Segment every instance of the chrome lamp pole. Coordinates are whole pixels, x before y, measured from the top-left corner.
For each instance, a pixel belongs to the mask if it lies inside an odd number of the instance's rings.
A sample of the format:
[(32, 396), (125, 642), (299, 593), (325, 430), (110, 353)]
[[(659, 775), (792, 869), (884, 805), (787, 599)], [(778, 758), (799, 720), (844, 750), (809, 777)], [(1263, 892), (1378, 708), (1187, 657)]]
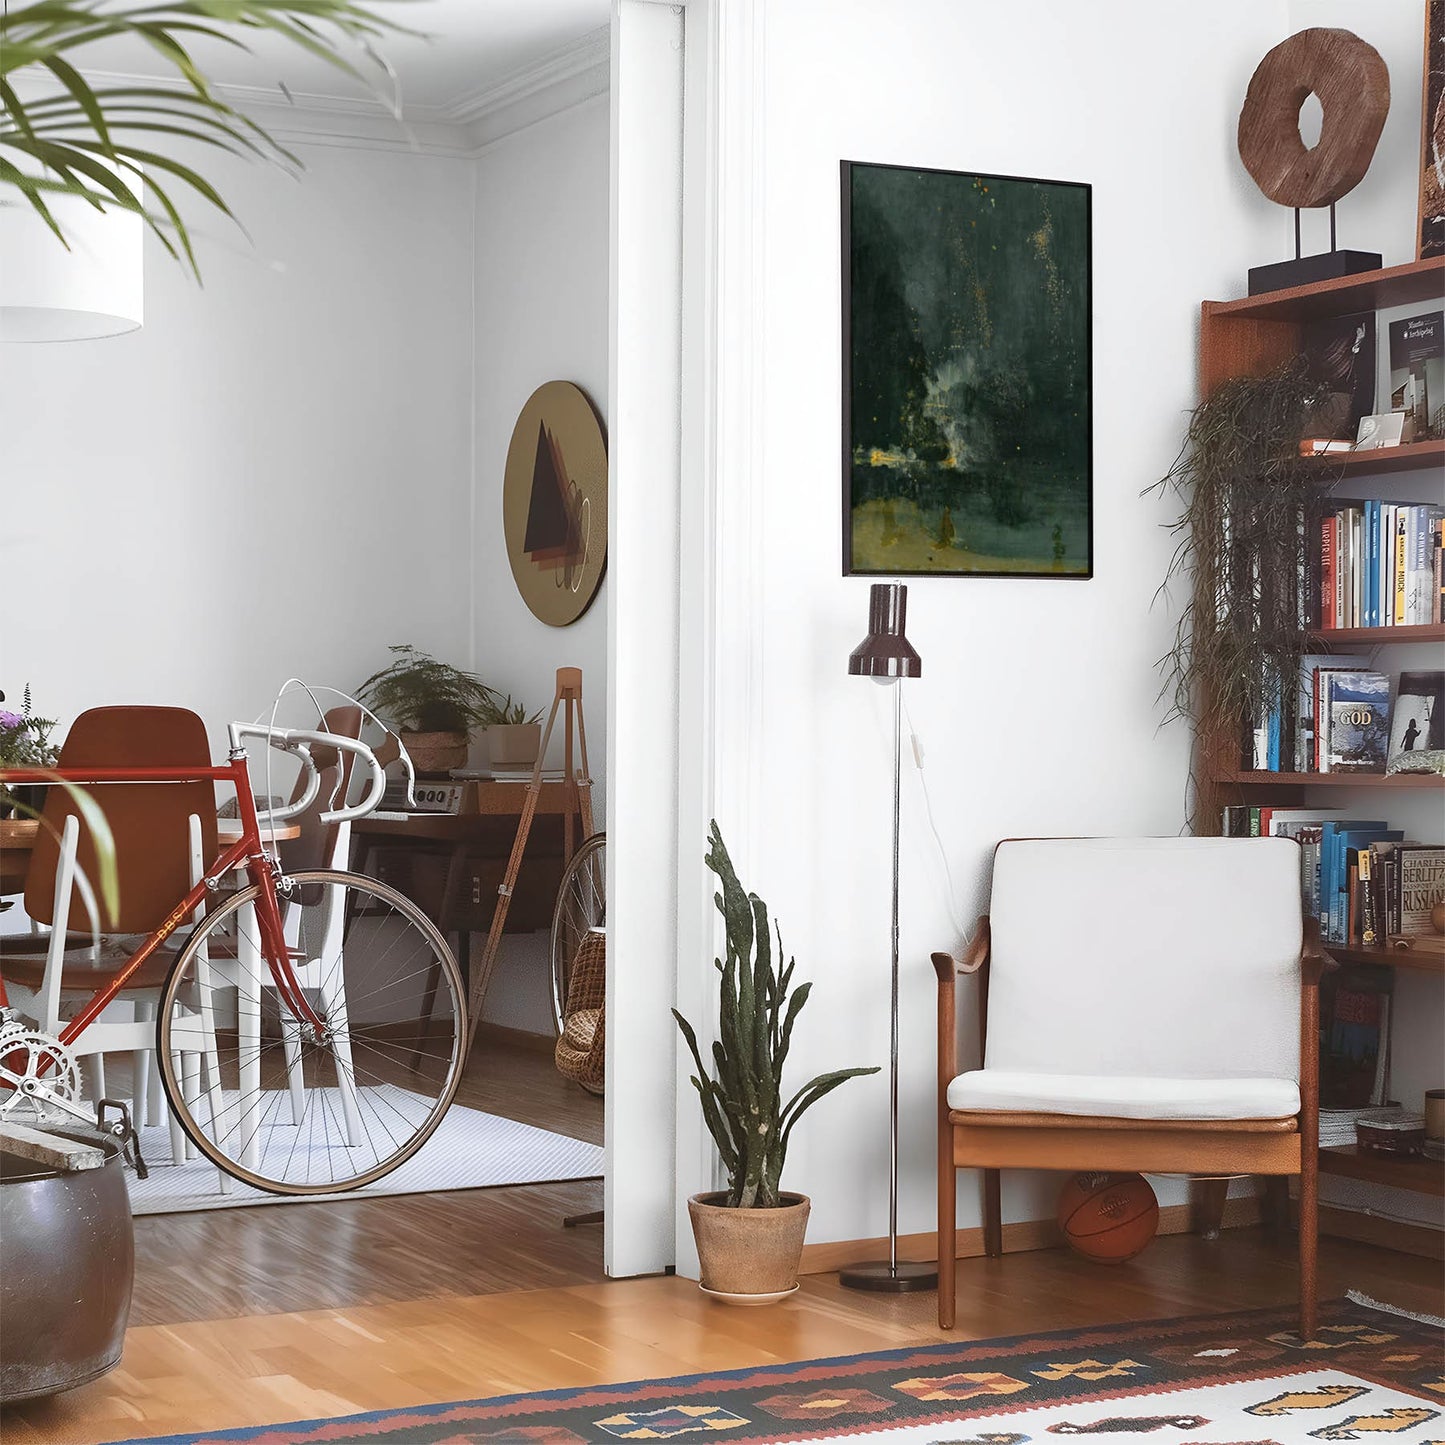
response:
[(899, 916), (902, 698), (900, 680), (921, 677), (922, 660), (905, 636), (907, 587), (898, 583), (878, 583), (871, 586), (868, 636), (848, 657), (849, 675), (870, 677), (880, 684), (893, 685), (892, 925), (891, 936), (889, 1227), (889, 1259), (848, 1266), (840, 1271), (840, 1282), (848, 1287), (877, 1292), (908, 1292), (936, 1288), (938, 1275), (936, 1264), (898, 1260), (898, 1106), (899, 1080), (899, 993), (900, 975)]

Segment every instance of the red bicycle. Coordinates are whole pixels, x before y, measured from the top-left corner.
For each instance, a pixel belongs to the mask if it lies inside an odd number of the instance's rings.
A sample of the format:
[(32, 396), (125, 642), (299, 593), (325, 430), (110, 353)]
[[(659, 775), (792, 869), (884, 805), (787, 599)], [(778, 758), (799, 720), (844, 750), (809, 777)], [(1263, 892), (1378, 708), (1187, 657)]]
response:
[[(146, 966), (168, 963), (157, 1006), (157, 1060), (164, 1091), (185, 1132), (205, 1156), (233, 1178), (275, 1194), (310, 1195), (356, 1188), (381, 1178), (413, 1155), (435, 1130), (455, 1096), (463, 1068), (467, 1035), (466, 992), (457, 964), (439, 931), (413, 903), (383, 883), (342, 869), (314, 868), (287, 873), (263, 842), (262, 823), (297, 816), (316, 802), (322, 749), (349, 752), (370, 773), (363, 799), (348, 808), (343, 794), (317, 815), (323, 824), (343, 823), (376, 808), (385, 785), (384, 765), (366, 743), (329, 733), (233, 723), (228, 762), (218, 766), (7, 769), (0, 782), (80, 785), (217, 783), (234, 786), (240, 822), (240, 839), (221, 850), (201, 877), (56, 1035), (37, 1030), (12, 1007), (0, 973), (0, 1115), (14, 1121), (49, 1109), (93, 1121), (98, 1111), (81, 1103), (78, 1065), (69, 1047)], [(292, 803), (259, 813), (249, 779), (245, 737), (257, 737), (299, 759), (307, 780)], [(209, 903), (177, 951), (167, 945)], [(245, 886), (226, 892), (235, 871), (244, 871)]]

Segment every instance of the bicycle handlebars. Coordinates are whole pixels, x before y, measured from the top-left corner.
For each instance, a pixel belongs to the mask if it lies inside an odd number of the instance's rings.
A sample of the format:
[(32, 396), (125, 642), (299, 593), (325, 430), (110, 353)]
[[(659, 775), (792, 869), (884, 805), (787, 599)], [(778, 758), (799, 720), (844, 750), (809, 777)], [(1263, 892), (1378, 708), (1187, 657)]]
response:
[[(328, 825), (362, 817), (375, 809), (382, 799), (386, 783), (384, 763), (368, 745), (357, 739), (314, 730), (281, 728), (258, 724), (237, 722), (228, 727), (232, 750), (241, 748), (244, 737), (264, 738), (270, 746), (295, 755), (301, 762), (307, 774), (306, 788), (298, 800), (257, 813), (260, 821), (281, 821), (301, 814), (314, 803), (320, 784), (320, 766), (312, 753), (312, 748), (340, 750), (354, 754), (369, 770), (367, 791), (356, 804), (325, 810), (320, 815), (320, 822)], [(409, 755), (393, 733), (388, 732), (381, 749), (389, 762), (393, 757), (401, 762), (406, 773), (408, 798), (413, 792), (414, 772)]]

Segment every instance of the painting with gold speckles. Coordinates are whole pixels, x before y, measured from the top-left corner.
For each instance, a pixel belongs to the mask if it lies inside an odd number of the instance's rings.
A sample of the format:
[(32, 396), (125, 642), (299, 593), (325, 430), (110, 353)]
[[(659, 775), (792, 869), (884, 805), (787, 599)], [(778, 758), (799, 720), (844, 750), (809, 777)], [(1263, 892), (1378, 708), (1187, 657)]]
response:
[(1090, 578), (1092, 574), (1090, 187), (1086, 184), (846, 162), (842, 163), (843, 285), (844, 573), (851, 574)]

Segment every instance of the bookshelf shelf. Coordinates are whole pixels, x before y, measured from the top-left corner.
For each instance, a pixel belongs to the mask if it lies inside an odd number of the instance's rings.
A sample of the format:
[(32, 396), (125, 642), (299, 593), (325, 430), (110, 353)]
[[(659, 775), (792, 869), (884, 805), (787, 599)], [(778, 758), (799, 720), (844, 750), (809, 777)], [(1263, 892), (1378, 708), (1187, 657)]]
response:
[(1341, 629), (1324, 629), (1309, 633), (1311, 641), (1323, 645), (1337, 644), (1377, 646), (1375, 645), (1445, 642), (1445, 624), (1418, 625)]
[(1214, 773), (1212, 781), (1218, 785), (1281, 788), (1348, 787), (1426, 789), (1445, 790), (1445, 777), (1436, 774), (1328, 773), (1306, 773), (1239, 770)]
[(1423, 972), (1445, 978), (1445, 956), (1438, 952), (1395, 948), (1361, 947), (1324, 943), (1321, 948), (1338, 963), (1365, 964)]
[(1319, 1164), (1322, 1173), (1362, 1180), (1440, 1197), (1445, 1195), (1445, 1164), (1418, 1156), (1394, 1156), (1370, 1151), (1360, 1152), (1356, 1145), (1320, 1149)]
[(1445, 278), (1445, 255), (1407, 264), (1229, 301), (1203, 303), (1208, 316), (1251, 320), (1298, 322), (1319, 317), (1404, 305), (1438, 301)]
[(1425, 471), (1445, 467), (1445, 438), (1422, 441), (1358, 452), (1327, 454), (1316, 459), (1328, 480), (1333, 481), (1337, 478), (1389, 474), (1418, 470)]

